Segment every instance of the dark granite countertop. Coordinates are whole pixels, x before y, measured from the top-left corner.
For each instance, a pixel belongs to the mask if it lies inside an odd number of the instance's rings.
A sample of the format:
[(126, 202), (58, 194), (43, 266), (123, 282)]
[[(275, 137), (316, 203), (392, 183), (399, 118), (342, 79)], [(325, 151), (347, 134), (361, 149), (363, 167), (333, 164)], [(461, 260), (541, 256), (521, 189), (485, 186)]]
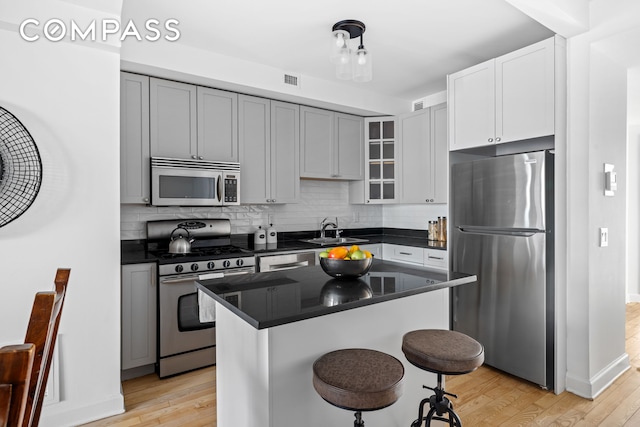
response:
[[(370, 244), (387, 243), (408, 246), (442, 250), (446, 250), (446, 243), (428, 241), (426, 230), (419, 230), (388, 228), (366, 228), (364, 229), (346, 229), (341, 235), (345, 237), (354, 237), (368, 240), (364, 244)], [(302, 240), (318, 237), (319, 231), (305, 231), (301, 232), (282, 232), (278, 234), (278, 244), (257, 248), (253, 245), (253, 234), (231, 235), (231, 244), (252, 251), (258, 256), (272, 253), (318, 249), (332, 246), (321, 246), (316, 244), (303, 242)], [(156, 258), (147, 252), (144, 240), (123, 240), (121, 244), (121, 264), (133, 264), (151, 262), (156, 262)]]
[[(229, 309), (257, 329), (268, 328), (364, 306), (445, 288), (476, 282), (476, 276), (458, 274), (454, 275), (425, 268), (409, 266), (405, 264), (375, 259), (369, 273), (359, 279), (345, 280), (334, 279), (325, 273), (320, 266), (313, 266), (284, 271), (231, 276), (225, 278), (199, 281), (198, 288)], [(236, 307), (231, 301), (237, 301)]]

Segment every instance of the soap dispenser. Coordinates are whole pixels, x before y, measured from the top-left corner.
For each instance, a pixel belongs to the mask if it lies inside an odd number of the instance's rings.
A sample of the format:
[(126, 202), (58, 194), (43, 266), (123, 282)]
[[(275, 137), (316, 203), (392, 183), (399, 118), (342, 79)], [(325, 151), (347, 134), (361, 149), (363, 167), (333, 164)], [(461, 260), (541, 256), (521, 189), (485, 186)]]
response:
[(274, 229), (273, 224), (270, 224), (270, 226), (267, 230), (266, 237), (267, 244), (276, 244), (278, 239), (277, 238), (277, 232), (275, 228)]
[(264, 231), (260, 225), (258, 229), (258, 230), (255, 231), (254, 236), (254, 245), (258, 246), (261, 245), (265, 245), (266, 243), (266, 234), (265, 229)]

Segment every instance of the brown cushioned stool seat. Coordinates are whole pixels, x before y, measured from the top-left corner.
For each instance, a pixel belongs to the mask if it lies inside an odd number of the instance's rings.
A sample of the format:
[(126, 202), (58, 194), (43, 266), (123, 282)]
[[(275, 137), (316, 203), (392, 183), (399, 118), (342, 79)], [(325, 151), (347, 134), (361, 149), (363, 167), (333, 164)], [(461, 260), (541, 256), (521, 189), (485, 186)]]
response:
[(374, 350), (364, 349), (342, 349), (325, 354), (316, 360), (313, 365), (313, 386), (320, 396), (332, 405), (345, 409), (357, 411), (367, 411), (381, 409), (394, 403), (401, 396), (404, 373), (404, 368), (401, 362), (393, 356)]
[[(456, 375), (465, 374), (473, 371), (482, 365), (484, 361), (484, 349), (482, 345), (471, 337), (457, 331), (429, 329), (411, 331), (405, 334), (402, 341), (402, 350), (409, 362), (421, 369), (432, 372), (437, 374), (437, 387), (422, 386), (431, 390), (436, 394), (422, 400), (419, 405), (418, 417), (410, 427), (431, 426), (432, 420), (442, 421), (453, 427), (462, 427), (461, 420), (455, 412), (451, 403), (445, 395), (456, 397), (457, 396), (444, 390), (442, 380), (443, 375)], [(428, 403), (429, 409), (425, 417), (424, 412)]]
[(443, 330), (417, 330), (406, 333), (403, 338), (402, 350), (408, 361), (420, 368), (428, 371), (450, 375), (462, 374), (472, 372), (484, 363), (484, 353), (482, 345), (472, 338), (457, 331)]

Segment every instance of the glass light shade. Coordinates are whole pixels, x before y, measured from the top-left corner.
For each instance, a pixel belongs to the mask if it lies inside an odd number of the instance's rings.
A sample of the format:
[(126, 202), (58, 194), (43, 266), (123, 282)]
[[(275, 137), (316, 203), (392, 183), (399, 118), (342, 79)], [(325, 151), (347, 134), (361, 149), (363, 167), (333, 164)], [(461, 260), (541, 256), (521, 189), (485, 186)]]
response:
[(336, 75), (338, 79), (348, 80), (352, 78), (353, 74), (353, 61), (352, 54), (351, 50), (347, 48), (343, 48), (336, 64)]
[(331, 42), (330, 49), (330, 59), (332, 63), (337, 63), (340, 59), (341, 52), (344, 48), (348, 48), (348, 43), (350, 39), (350, 35), (347, 31), (343, 30), (337, 30), (332, 32)]
[(372, 80), (372, 57), (370, 53), (365, 49), (361, 46), (357, 51), (353, 66), (353, 80), (357, 82), (367, 82)]

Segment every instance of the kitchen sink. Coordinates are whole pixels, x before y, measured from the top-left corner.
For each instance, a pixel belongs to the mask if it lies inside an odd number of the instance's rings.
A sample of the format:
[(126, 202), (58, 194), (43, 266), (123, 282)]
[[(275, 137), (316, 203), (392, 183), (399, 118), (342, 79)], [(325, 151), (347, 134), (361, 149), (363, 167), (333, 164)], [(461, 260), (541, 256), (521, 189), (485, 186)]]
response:
[(348, 237), (320, 237), (322, 238), (317, 238), (301, 240), (306, 243), (311, 243), (321, 245), (338, 245), (345, 244), (364, 243), (369, 241), (367, 239), (363, 239)]

